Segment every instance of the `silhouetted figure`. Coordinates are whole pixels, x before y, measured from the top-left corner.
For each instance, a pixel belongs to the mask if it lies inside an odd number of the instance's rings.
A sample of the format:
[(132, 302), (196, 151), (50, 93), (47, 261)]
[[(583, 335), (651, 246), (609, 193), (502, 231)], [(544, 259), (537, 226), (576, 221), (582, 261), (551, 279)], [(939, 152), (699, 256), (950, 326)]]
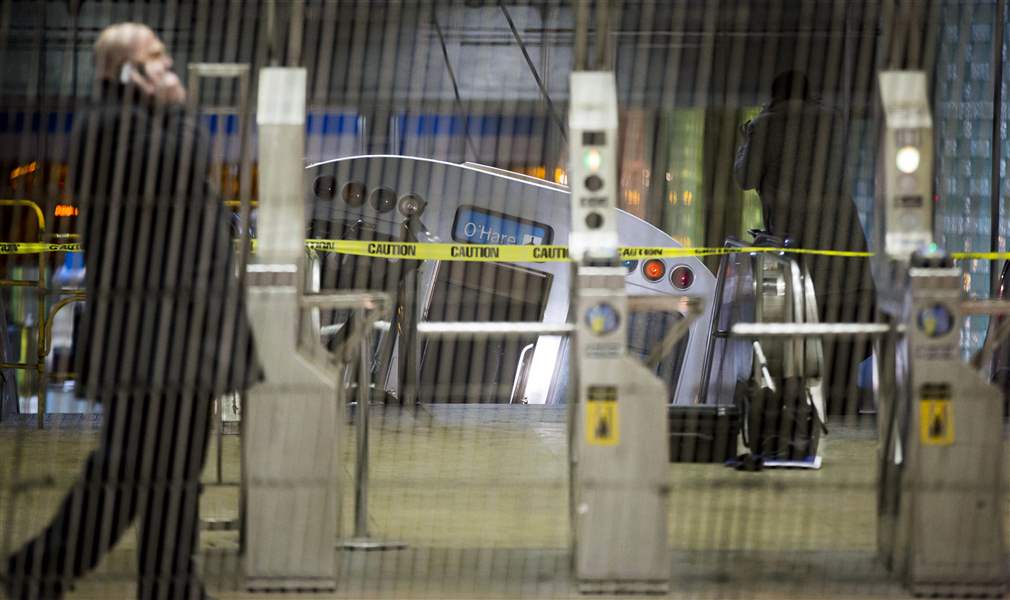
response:
[[(839, 112), (826, 106), (811, 96), (808, 79), (801, 72), (789, 71), (779, 75), (773, 80), (771, 101), (755, 118), (742, 126), (743, 141), (738, 149), (734, 165), (734, 177), (743, 190), (756, 189), (761, 199), (765, 231), (788, 239), (799, 248), (866, 252), (867, 244), (849, 188), (846, 166), (846, 124)], [(868, 258), (806, 256), (812, 274), (821, 322), (844, 322), (873, 320), (875, 296)], [(870, 342), (825, 339), (826, 379), (826, 396), (831, 412), (855, 411), (857, 368), (859, 362), (870, 354)]]
[(70, 581), (93, 569), (136, 517), (140, 516), (138, 598), (199, 599), (205, 595), (192, 558), (197, 548), (199, 483), (211, 425), (212, 399), (219, 394), (244, 388), (259, 376), (235, 271), (227, 211), (209, 181), (209, 144), (202, 132), (181, 108), (186, 95), (160, 39), (146, 26), (126, 22), (104, 29), (95, 45), (98, 99), (76, 125), (71, 160), (73, 191), (81, 207), (80, 221), (86, 268), (85, 286), (87, 297), (75, 359), (79, 393), (104, 403), (102, 439), (48, 527), (9, 559), (7, 586), (12, 598), (59, 598)]

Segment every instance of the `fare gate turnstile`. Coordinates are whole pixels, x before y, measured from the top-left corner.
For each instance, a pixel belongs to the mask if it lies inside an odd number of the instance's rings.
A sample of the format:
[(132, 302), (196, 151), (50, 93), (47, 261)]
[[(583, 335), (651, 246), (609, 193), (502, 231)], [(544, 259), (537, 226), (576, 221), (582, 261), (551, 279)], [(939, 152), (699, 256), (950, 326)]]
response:
[(336, 540), (340, 485), (336, 453), (340, 406), (335, 401), (340, 382), (337, 369), (328, 369), (303, 352), (301, 292), (302, 198), (287, 192), (289, 175), (300, 181), (305, 109), (305, 69), (264, 68), (260, 73), (257, 121), (262, 138), (272, 143), (260, 143), (260, 172), (260, 222), (257, 256), (247, 271), (249, 315), (266, 381), (248, 390), (243, 422), (242, 459), (245, 483), (244, 514), (244, 567), (248, 589), (333, 589), (336, 585)]
[(569, 246), (574, 263), (573, 308), (575, 354), (573, 379), (576, 396), (569, 404), (570, 498), (573, 570), (579, 589), (586, 592), (666, 592), (670, 569), (666, 535), (668, 503), (667, 460), (667, 393), (663, 381), (627, 353), (626, 326), (629, 306), (624, 283), (625, 270), (619, 263), (616, 216), (618, 116), (614, 76), (608, 72), (574, 72), (571, 77), (571, 101), (569, 127), (572, 230)]
[(966, 299), (961, 272), (933, 242), (932, 171), (932, 128), (924, 73), (884, 72), (878, 78), (886, 120), (878, 177), (883, 186), (877, 206), (878, 237), (875, 269), (878, 282), (878, 303), (889, 324), (819, 324), (738, 323), (731, 327), (730, 336), (755, 339), (869, 335), (878, 337), (877, 422), (879, 431), (878, 546), (882, 561), (916, 596), (1004, 596), (1007, 585), (1005, 511), (1007, 481), (1001, 393), (978, 370), (1008, 327), (998, 327), (972, 365), (960, 357), (959, 333), (961, 320), (970, 315), (1010, 314), (1010, 302)]
[(291, 184), (302, 180), (306, 73), (301, 68), (265, 68), (261, 71), (257, 119), (260, 138), (260, 222), (256, 260), (248, 266), (248, 308), (265, 380), (247, 391), (242, 440), (244, 565), (246, 588), (253, 590), (333, 590), (337, 582), (337, 540), (341, 491), (339, 435), (342, 428), (341, 365), (320, 343), (317, 320), (309, 315), (320, 309), (354, 310), (359, 316), (345, 342), (352, 348), (389, 306), (383, 294), (347, 292), (304, 295), (304, 198), (300, 186)]
[(888, 261), (881, 267), (889, 281), (879, 303), (892, 324), (891, 332), (883, 338), (881, 361), (883, 366), (878, 404), (878, 425), (881, 439), (878, 496), (878, 545), (883, 562), (916, 595), (971, 596), (1004, 596), (1008, 577), (1005, 542), (1006, 465), (1000, 392), (975, 368), (960, 357), (959, 329), (966, 315), (1006, 312), (1006, 301), (970, 301), (963, 290), (961, 270), (932, 241), (932, 126), (923, 72), (883, 72), (878, 79), (886, 118), (880, 178), (884, 185), (880, 206), (886, 230), (883, 241)]
[(878, 544), (883, 561), (914, 594), (956, 596), (1004, 596), (1008, 572), (1004, 544), (1005, 466), (1001, 394), (978, 370), (960, 359), (959, 323), (966, 315), (961, 273), (942, 253), (913, 255), (905, 281), (906, 299), (897, 315), (905, 325), (904, 334), (895, 333), (886, 338), (883, 359), (888, 370), (879, 403), (879, 424), (881, 437), (878, 500)]

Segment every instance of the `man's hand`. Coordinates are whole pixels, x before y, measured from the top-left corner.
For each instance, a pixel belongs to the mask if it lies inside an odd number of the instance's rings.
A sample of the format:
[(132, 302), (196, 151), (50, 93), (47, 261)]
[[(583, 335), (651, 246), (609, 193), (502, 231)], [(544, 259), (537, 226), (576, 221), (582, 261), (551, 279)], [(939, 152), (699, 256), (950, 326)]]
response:
[(752, 124), (751, 120), (749, 120), (744, 123), (740, 125), (739, 130), (740, 134), (746, 139), (749, 139), (751, 134)]

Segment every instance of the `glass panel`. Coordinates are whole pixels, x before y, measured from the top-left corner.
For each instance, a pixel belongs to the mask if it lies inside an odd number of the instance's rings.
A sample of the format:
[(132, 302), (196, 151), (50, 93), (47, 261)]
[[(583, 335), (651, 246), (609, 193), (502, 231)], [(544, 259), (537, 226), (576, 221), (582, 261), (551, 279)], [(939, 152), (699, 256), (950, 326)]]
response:
[[(994, 18), (994, 5), (990, 3), (951, 3), (943, 5), (938, 48), (933, 109), (937, 158), (936, 179), (937, 202), (934, 226), (938, 244), (948, 252), (969, 251), (988, 251), (990, 247), (991, 163), (992, 111), (984, 105), (991, 105), (992, 22)], [(966, 291), (974, 297), (988, 297), (990, 289), (989, 261), (961, 261)], [(988, 317), (968, 318), (962, 330), (962, 350), (966, 356), (980, 348), (984, 339)]]
[[(684, 317), (679, 313), (648, 311), (650, 312), (632, 312), (629, 317), (627, 327), (629, 353), (643, 360), (647, 359), (651, 353), (663, 340), (670, 328)], [(689, 338), (685, 334), (654, 370), (668, 386), (668, 402), (673, 405), (683, 361), (688, 346)]]
[[(537, 321), (542, 318), (550, 288), (552, 276), (541, 272), (493, 263), (439, 263), (427, 316), (428, 321), (477, 322)], [(485, 339), (461, 340), (432, 340), (424, 343), (421, 357), (419, 399), (426, 403), (507, 403), (518, 370), (520, 353), (524, 347), (537, 341), (536, 335), (520, 339), (504, 339), (491, 336)]]
[(621, 148), (620, 195), (618, 200), (620, 208), (640, 218), (647, 219), (646, 203), (649, 193), (651, 174), (650, 165), (652, 157), (653, 127), (653, 111), (637, 110), (629, 110), (624, 113), (622, 123), (623, 127)]
[(704, 224), (702, 191), (704, 134), (704, 108), (699, 108), (667, 110), (664, 114), (662, 143), (666, 144), (667, 163), (664, 175), (663, 211), (662, 228), (676, 240), (686, 246), (700, 245), (704, 239)]
[[(756, 190), (747, 190), (742, 193), (741, 213), (741, 225), (739, 233), (740, 237), (745, 240), (749, 238), (747, 231), (751, 229), (763, 229), (763, 218), (760, 198)], [(743, 123), (757, 116), (761, 111), (763, 107), (758, 106), (743, 109), (739, 121)]]

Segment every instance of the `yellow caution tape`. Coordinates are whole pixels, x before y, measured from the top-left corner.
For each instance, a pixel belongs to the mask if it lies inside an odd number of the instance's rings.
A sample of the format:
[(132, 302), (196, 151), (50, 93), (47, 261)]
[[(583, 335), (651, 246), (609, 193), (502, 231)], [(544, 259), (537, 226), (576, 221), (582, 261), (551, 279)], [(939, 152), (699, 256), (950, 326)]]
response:
[[(381, 258), (427, 260), (499, 262), (566, 262), (570, 260), (567, 247), (551, 245), (493, 245), (437, 243), (379, 242), (355, 240), (306, 240), (306, 247), (311, 250)], [(620, 258), (627, 260), (640, 260), (654, 258), (674, 258), (692, 256), (706, 256), (743, 253), (778, 253), (785, 252), (853, 257), (870, 257), (870, 252), (804, 250), (758, 247), (733, 248), (717, 247), (710, 248), (698, 247), (632, 247), (620, 247)]]
[[(313, 251), (392, 259), (493, 262), (566, 262), (570, 260), (567, 247), (554, 245), (494, 245), (439, 243), (378, 242), (374, 241), (310, 239), (306, 241), (306, 249)], [(866, 258), (874, 255), (869, 252), (766, 247), (644, 247), (631, 246), (619, 248), (621, 258), (627, 260), (642, 260), (654, 258), (668, 258), (714, 256), (730, 254), (777, 253), (802, 254), (837, 257)], [(0, 242), (0, 255), (75, 252), (83, 251), (80, 243), (24, 243)], [(950, 255), (956, 260), (1010, 260), (1010, 252), (955, 252)]]
[(1010, 260), (1010, 252), (952, 252), (951, 255), (955, 260)]
[(306, 248), (320, 252), (329, 252), (381, 258), (454, 261), (509, 262), (557, 262), (569, 260), (567, 248), (562, 246), (479, 245), (474, 244), (383, 242), (352, 240), (314, 240), (306, 240)]
[(32, 254), (45, 253), (68, 252), (81, 252), (82, 248), (80, 243), (39, 243), (41, 242), (24, 243), (0, 242), (0, 255), (9, 254)]

